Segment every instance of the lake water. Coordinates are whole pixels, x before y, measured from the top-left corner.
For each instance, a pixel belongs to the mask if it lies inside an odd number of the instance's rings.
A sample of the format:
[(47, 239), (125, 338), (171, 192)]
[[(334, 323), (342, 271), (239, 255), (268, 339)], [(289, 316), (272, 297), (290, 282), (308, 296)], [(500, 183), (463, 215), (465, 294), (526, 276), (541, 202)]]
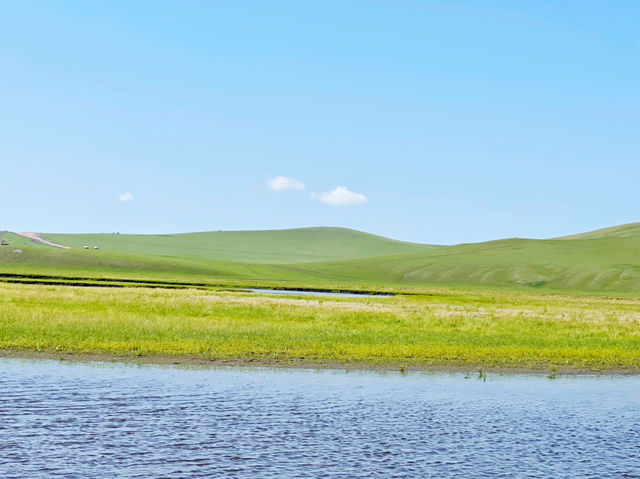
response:
[(0, 478), (66, 477), (71, 478), (161, 478), (222, 477), (267, 478), (454, 477), (473, 478), (527, 477), (640, 478), (640, 377), (560, 377), (552, 381), (542, 376), (489, 376), (486, 381), (458, 374), (387, 373), (229, 368), (208, 368), (0, 359)]
[(351, 293), (329, 292), (297, 290), (286, 290), (264, 289), (249, 289), (250, 292), (262, 294), (284, 295), (307, 296), (318, 296), (341, 297), (359, 298), (384, 297), (391, 297), (394, 295), (388, 294), (384, 294)]

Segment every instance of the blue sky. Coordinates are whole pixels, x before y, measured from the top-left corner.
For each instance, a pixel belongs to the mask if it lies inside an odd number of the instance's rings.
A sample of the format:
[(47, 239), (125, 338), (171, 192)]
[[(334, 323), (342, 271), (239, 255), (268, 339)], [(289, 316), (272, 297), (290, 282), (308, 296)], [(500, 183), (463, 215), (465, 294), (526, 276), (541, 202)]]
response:
[[(549, 237), (640, 220), (638, 186), (640, 174), (640, 3), (633, 1), (285, 1), (80, 1), (2, 2), (0, 8), (0, 228), (14, 231), (159, 233), (211, 230), (263, 229), (326, 225), (348, 227), (405, 240), (443, 244), (511, 237)], [(280, 188), (269, 182), (280, 176), (298, 181), (280, 179)]]

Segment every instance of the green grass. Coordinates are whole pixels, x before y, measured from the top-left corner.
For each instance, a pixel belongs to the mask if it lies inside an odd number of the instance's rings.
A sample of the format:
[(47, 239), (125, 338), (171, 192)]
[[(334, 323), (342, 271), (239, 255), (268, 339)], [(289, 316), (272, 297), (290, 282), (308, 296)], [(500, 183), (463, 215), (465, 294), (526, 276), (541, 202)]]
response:
[(221, 261), (228, 262), (286, 264), (377, 256), (418, 251), (431, 248), (428, 246), (402, 242), (343, 228), (302, 228), (289, 230), (209, 232), (166, 235), (81, 234), (43, 234), (43, 237), (55, 243), (81, 250), (83, 246), (100, 246), (101, 250), (116, 254), (127, 254), (174, 258)]
[(585, 239), (623, 237), (633, 237), (640, 234), (640, 223), (629, 223), (600, 229), (583, 233), (561, 237), (557, 239), (563, 239), (567, 240), (574, 239)]
[[(30, 240), (8, 233), (3, 234), (13, 245), (0, 248), (0, 273), (40, 273), (52, 275), (170, 279), (197, 281), (235, 280), (323, 285), (349, 285), (361, 287), (400, 286), (404, 288), (432, 287), (475, 288), (577, 292), (626, 295), (640, 295), (640, 224), (630, 224), (566, 238), (544, 240), (510, 239), (481, 243), (450, 246), (435, 246), (408, 244), (340, 228), (318, 228), (257, 232), (221, 232), (178, 235), (45, 235), (49, 240), (73, 246), (69, 251), (36, 244)], [(84, 244), (101, 246), (99, 251), (81, 249)], [(17, 255), (11, 252), (17, 246), (23, 249), (23, 254)]]
[(182, 357), (212, 359), (329, 365), (362, 364), (394, 367), (532, 368), (538, 370), (621, 370), (636, 371), (640, 369), (640, 300), (526, 293), (474, 292), (431, 290), (422, 295), (381, 298), (334, 299), (279, 298), (221, 291), (82, 288), (0, 284), (0, 350)]
[[(546, 240), (511, 239), (453, 246), (431, 246), (402, 243), (348, 230), (323, 228), (266, 232), (246, 232), (153, 236), (105, 235), (45, 235), (49, 240), (72, 246), (68, 251), (49, 247), (11, 233), (1, 233), (11, 244), (0, 248), (0, 350), (182, 357), (328, 365), (357, 364), (407, 367), (532, 368), (538, 370), (640, 370), (640, 344), (640, 278), (640, 226), (636, 223), (571, 237)], [(401, 292), (412, 296), (340, 300), (263, 298), (220, 290), (222, 288), (272, 287)], [(82, 245), (100, 244), (101, 250), (83, 250)]]
[(383, 278), (390, 283), (459, 286), (474, 287), (478, 286), (580, 292), (640, 293), (640, 234), (627, 237), (605, 237), (594, 239), (554, 240), (538, 240), (516, 239), (440, 248), (431, 251), (366, 259), (357, 259), (309, 265), (298, 265), (302, 269), (315, 272), (319, 276), (331, 276), (344, 280), (348, 277), (354, 281), (370, 278)]

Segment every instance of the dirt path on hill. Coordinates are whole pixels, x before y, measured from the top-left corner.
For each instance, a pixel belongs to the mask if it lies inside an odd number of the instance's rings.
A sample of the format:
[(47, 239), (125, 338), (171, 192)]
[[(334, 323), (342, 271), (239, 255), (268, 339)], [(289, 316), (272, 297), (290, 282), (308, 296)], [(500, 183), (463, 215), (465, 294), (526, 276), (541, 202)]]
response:
[(25, 237), (37, 242), (50, 246), (63, 249), (70, 249), (70, 247), (57, 244), (51, 242), (40, 237), (39, 234), (30, 232), (25, 232), (21, 233), (16, 233), (21, 236)]

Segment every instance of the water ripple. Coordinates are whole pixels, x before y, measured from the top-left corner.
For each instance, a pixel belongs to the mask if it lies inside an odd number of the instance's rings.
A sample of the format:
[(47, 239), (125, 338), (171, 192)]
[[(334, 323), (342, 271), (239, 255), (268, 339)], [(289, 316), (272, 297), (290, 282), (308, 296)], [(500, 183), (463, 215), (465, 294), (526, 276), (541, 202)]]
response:
[(640, 477), (640, 378), (609, 378), (587, 377), (550, 380), (533, 376), (495, 377), (483, 382), (456, 375), (387, 374), (235, 369), (205, 369), (150, 366), (82, 364), (1, 359), (0, 372), (0, 477), (102, 478), (107, 477), (146, 478), (251, 477), (271, 478), (438, 477), (512, 478), (569, 477)]

